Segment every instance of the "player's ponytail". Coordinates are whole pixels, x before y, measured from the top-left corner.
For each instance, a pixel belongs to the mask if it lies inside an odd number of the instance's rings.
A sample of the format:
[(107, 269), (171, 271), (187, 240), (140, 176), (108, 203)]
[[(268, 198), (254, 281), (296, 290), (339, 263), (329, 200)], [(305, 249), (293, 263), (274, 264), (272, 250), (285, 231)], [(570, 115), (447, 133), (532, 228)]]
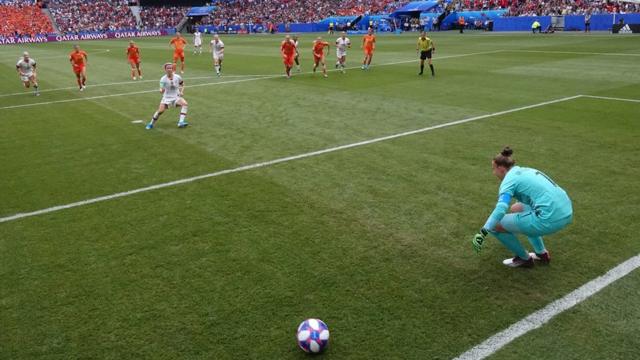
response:
[(515, 165), (515, 161), (512, 157), (513, 153), (513, 150), (508, 146), (507, 146), (503, 148), (503, 149), (499, 154), (495, 156), (493, 160), (496, 165), (508, 169)]

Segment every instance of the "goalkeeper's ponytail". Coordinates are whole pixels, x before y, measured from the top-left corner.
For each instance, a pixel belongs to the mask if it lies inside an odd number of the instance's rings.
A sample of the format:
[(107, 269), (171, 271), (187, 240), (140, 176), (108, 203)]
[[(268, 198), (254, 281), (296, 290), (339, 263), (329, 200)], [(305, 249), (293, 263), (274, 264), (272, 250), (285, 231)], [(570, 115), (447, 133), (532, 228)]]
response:
[(513, 166), (515, 165), (515, 161), (512, 157), (513, 153), (513, 150), (508, 146), (507, 146), (503, 148), (503, 149), (499, 154), (494, 157), (493, 161), (495, 162), (496, 166), (505, 167), (503, 168), (509, 169)]

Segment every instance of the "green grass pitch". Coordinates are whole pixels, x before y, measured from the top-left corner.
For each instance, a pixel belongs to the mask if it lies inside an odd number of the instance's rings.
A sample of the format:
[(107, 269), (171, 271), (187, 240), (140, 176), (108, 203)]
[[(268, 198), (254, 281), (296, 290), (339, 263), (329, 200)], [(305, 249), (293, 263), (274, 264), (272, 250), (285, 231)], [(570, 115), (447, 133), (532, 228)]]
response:
[[(330, 327), (332, 338), (325, 359), (450, 359), (640, 252), (640, 103), (584, 97), (577, 98), (420, 133), (35, 216), (0, 223), (0, 359), (305, 359), (293, 338), (297, 324), (309, 316), (323, 319)], [(636, 36), (561, 34), (556, 35), (457, 33), (431, 33), (436, 45), (435, 78), (418, 76), (414, 34), (380, 35), (370, 71), (359, 70), (361, 36), (353, 36), (346, 75), (331, 71), (327, 79), (311, 74), (311, 35), (302, 35), (302, 73), (288, 80), (279, 75), (283, 71), (278, 49), (282, 36), (222, 36), (227, 48), (222, 78), (215, 77), (209, 53), (195, 57), (187, 47), (186, 90), (191, 128), (177, 129), (178, 110), (167, 110), (151, 132), (135, 120), (148, 121), (161, 99), (156, 85), (172, 53), (167, 38), (137, 39), (142, 54), (144, 81), (131, 81), (125, 55), (126, 39), (80, 43), (89, 54), (87, 91), (79, 93), (67, 59), (72, 43), (0, 47), (0, 218), (214, 172), (320, 150), (577, 95), (640, 99), (640, 44)], [(500, 261), (510, 254), (493, 238), (479, 256), (472, 252), (470, 240), (495, 204), (498, 183), (491, 173), (490, 160), (505, 144), (513, 146), (518, 163), (542, 169), (567, 190), (574, 203), (575, 223), (545, 241), (554, 258), (551, 266), (526, 270), (505, 268)], [(637, 357), (640, 283), (637, 271), (496, 353), (495, 359), (631, 359)], [(21, 87), (14, 64), (25, 49), (38, 61), (42, 96), (35, 97)], [(335, 52), (332, 46), (328, 66), (333, 69)]]

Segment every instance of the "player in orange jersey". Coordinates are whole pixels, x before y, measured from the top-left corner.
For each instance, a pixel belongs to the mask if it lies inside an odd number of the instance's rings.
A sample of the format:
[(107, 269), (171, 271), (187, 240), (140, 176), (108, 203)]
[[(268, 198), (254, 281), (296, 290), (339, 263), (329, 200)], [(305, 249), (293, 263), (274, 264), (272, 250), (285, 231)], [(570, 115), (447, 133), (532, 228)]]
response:
[(326, 47), (328, 55), (330, 44), (327, 42), (322, 40), (322, 37), (317, 37), (313, 44), (313, 53), (314, 61), (313, 72), (315, 73), (318, 66), (320, 63), (322, 66), (323, 76), (328, 78), (327, 71), (325, 61), (325, 52), (324, 50)]
[(131, 76), (133, 80), (136, 80), (136, 71), (137, 71), (139, 78), (142, 79), (142, 73), (140, 67), (140, 55), (139, 48), (135, 44), (133, 40), (131, 40), (127, 49), (128, 61), (131, 67)]
[(291, 70), (293, 66), (296, 52), (296, 47), (294, 43), (291, 39), (289, 35), (285, 35), (285, 39), (281, 44), (280, 51), (283, 58), (283, 62), (285, 67), (285, 71), (287, 78), (291, 78)]
[(73, 46), (74, 50), (70, 54), (70, 62), (72, 65), (73, 71), (76, 76), (80, 91), (83, 91), (86, 87), (86, 66), (88, 61), (88, 57), (86, 52), (82, 51), (77, 44)]
[(365, 56), (363, 62), (361, 69), (364, 70), (368, 70), (372, 59), (375, 48), (376, 37), (373, 33), (373, 28), (369, 28), (367, 35), (364, 35), (361, 48), (363, 48)]
[(179, 59), (181, 63), (181, 69), (180, 73), (183, 74), (184, 72), (184, 58), (185, 60), (184, 52), (184, 48), (187, 43), (187, 41), (182, 37), (180, 32), (176, 32), (176, 36), (170, 40), (170, 44), (174, 47), (173, 62), (176, 66)]

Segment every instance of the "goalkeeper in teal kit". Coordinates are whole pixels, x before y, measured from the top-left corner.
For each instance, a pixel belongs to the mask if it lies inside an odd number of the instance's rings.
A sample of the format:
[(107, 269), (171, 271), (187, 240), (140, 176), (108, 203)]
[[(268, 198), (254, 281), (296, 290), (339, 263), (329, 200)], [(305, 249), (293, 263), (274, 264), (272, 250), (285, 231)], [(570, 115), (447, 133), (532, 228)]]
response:
[[(513, 267), (534, 267), (534, 260), (549, 264), (550, 258), (549, 253), (545, 247), (542, 236), (554, 233), (562, 229), (571, 223), (573, 215), (571, 200), (563, 189), (541, 171), (530, 168), (515, 166), (515, 162), (512, 157), (513, 151), (507, 147), (493, 159), (492, 165), (494, 174), (502, 181), (500, 185), (498, 203), (479, 233), (474, 236), (472, 243), (475, 251), (480, 252), (487, 234), (491, 233), (506, 247), (516, 255), (503, 261), (506, 266)], [(524, 234), (535, 251), (530, 254), (517, 238), (515, 234)], [(517, 201), (511, 208), (511, 213), (506, 213), (513, 198)]]

